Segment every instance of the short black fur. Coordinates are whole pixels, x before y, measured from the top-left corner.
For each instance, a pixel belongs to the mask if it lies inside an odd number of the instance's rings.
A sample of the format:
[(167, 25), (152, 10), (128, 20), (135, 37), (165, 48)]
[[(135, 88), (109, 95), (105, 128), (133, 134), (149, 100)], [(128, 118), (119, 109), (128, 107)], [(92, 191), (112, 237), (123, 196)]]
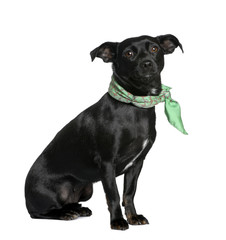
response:
[[(90, 216), (92, 213), (90, 209), (82, 207), (79, 203), (90, 199), (92, 195), (94, 182), (101, 181), (105, 192), (108, 206), (110, 212), (111, 228), (123, 230), (128, 229), (128, 223), (133, 225), (148, 224), (148, 220), (142, 215), (137, 215), (133, 200), (135, 195), (138, 178), (143, 165), (143, 161), (154, 142), (156, 137), (155, 122), (155, 108), (143, 109), (115, 100), (107, 92), (99, 101), (81, 113), (61, 130), (41, 154), (31, 168), (27, 176), (25, 187), (26, 206), (32, 218), (55, 219), (70, 220), (82, 216)], [(113, 75), (116, 81), (128, 91), (135, 95), (158, 95), (161, 91), (161, 81), (160, 74), (164, 66), (164, 54), (172, 53), (176, 47), (183, 48), (176, 37), (168, 34), (153, 38), (148, 36), (127, 39), (120, 43), (105, 42), (91, 52), (91, 58), (99, 57), (105, 62), (113, 62)], [(116, 183), (116, 177), (124, 173), (124, 181), (123, 204), (127, 221), (123, 217), (120, 205), (120, 199)]]

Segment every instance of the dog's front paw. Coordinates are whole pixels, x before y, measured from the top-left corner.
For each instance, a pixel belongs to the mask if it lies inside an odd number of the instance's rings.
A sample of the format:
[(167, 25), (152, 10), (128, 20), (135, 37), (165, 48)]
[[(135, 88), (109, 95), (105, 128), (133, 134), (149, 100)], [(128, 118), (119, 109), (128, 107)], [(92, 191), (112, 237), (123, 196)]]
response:
[(133, 215), (131, 216), (127, 219), (129, 224), (132, 225), (142, 225), (149, 224), (148, 220), (142, 215)]
[(129, 228), (129, 226), (126, 220), (122, 218), (118, 219), (111, 221), (111, 229), (120, 230), (125, 230)]

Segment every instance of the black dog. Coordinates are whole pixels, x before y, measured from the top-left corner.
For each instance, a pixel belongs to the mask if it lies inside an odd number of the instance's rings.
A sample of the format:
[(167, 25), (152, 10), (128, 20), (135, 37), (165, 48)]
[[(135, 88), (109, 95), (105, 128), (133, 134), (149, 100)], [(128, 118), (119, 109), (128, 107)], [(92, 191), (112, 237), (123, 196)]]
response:
[[(31, 168), (26, 179), (25, 192), (27, 208), (32, 218), (57, 219), (69, 220), (82, 216), (90, 216), (93, 212), (77, 203), (90, 199), (92, 195), (94, 182), (101, 181), (105, 192), (108, 206), (110, 212), (111, 228), (123, 230), (128, 229), (128, 223), (133, 225), (148, 224), (148, 220), (142, 215), (137, 215), (133, 201), (136, 190), (138, 178), (146, 155), (154, 143), (156, 137), (155, 122), (155, 107), (145, 109), (115, 100), (107, 92), (98, 102), (84, 111), (62, 129), (55, 137), (38, 158)], [(105, 62), (113, 62), (113, 76), (117, 83), (133, 95), (142, 96), (158, 96), (161, 91), (161, 81), (160, 74), (164, 66), (164, 54), (172, 53), (178, 45), (183, 51), (182, 46), (176, 37), (172, 35), (164, 35), (153, 38), (148, 36), (127, 39), (120, 43), (106, 42), (91, 52), (91, 58), (100, 57)], [(127, 221), (123, 217), (120, 205), (120, 199), (116, 183), (116, 177), (124, 173), (124, 181), (123, 204)]]

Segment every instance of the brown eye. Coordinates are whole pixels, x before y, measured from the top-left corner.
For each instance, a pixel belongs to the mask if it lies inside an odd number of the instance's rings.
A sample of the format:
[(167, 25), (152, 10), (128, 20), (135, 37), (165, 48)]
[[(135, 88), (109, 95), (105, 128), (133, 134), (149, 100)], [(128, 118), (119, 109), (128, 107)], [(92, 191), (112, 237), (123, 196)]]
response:
[(133, 52), (129, 50), (130, 51), (125, 52), (125, 56), (128, 58), (130, 58), (135, 54)]
[(157, 52), (158, 50), (158, 48), (156, 47), (152, 47), (151, 50), (151, 52)]

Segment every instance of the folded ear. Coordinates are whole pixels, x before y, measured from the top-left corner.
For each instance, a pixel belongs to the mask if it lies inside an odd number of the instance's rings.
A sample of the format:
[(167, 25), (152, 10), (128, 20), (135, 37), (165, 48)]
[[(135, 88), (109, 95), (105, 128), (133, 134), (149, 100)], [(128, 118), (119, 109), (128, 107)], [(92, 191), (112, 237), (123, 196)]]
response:
[(103, 61), (106, 62), (113, 62), (116, 57), (118, 43), (108, 42), (106, 42), (104, 43), (90, 52), (91, 57), (92, 61), (97, 57), (102, 58)]
[(173, 53), (175, 49), (179, 46), (183, 53), (183, 48), (181, 44), (178, 39), (174, 36), (170, 34), (166, 34), (168, 35), (162, 35), (157, 37), (158, 42), (159, 40), (160, 45), (164, 52), (164, 54), (168, 54)]

